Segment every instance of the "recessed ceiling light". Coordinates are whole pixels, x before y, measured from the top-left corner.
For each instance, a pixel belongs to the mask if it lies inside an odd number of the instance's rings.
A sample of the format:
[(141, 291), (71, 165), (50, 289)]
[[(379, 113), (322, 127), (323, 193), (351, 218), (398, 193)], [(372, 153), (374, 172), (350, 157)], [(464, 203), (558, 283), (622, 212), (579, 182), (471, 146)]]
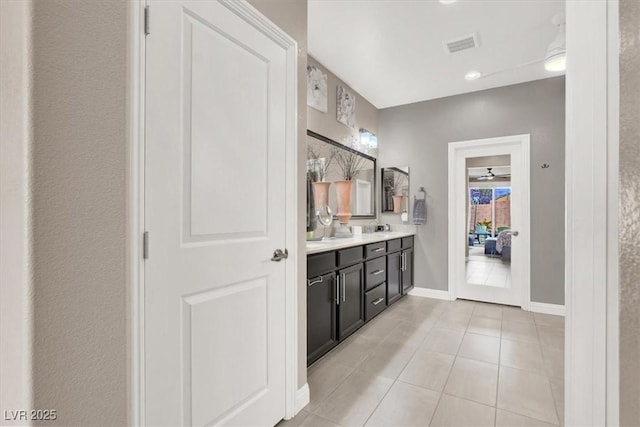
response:
[(447, 5), (452, 4), (458, 1), (456, 0), (439, 0), (440, 3), (443, 4)]
[(464, 78), (468, 81), (472, 81), (480, 78), (481, 77), (481, 73), (480, 72), (475, 70), (472, 70), (467, 73), (466, 74)]

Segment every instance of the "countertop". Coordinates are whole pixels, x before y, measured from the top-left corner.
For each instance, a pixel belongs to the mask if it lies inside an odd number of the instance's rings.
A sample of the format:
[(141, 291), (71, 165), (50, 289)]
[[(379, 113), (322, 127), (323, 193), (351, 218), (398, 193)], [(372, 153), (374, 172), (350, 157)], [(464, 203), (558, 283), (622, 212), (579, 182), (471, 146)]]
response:
[(339, 249), (356, 246), (410, 236), (416, 235), (414, 232), (407, 232), (390, 231), (384, 232), (367, 233), (347, 238), (332, 238), (328, 241), (306, 241), (306, 249), (307, 255), (329, 251)]

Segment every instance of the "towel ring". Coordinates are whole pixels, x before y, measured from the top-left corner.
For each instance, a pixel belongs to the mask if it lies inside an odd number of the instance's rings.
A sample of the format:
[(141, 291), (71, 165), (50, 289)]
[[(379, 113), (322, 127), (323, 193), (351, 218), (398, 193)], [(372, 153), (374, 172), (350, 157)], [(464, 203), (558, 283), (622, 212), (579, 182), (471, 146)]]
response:
[[(420, 187), (419, 191), (417, 192), (421, 192), (424, 193), (424, 196), (422, 200), (426, 200), (426, 196), (427, 194), (425, 189), (423, 188), (425, 187)], [(414, 196), (414, 200), (417, 200), (417, 196), (415, 194)]]

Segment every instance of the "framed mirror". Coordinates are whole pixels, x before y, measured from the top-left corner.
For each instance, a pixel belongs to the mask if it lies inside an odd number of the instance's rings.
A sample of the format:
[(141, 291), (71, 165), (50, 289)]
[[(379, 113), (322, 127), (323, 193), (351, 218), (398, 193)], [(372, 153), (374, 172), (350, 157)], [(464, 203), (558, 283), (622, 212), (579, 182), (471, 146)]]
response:
[(338, 203), (335, 181), (352, 180), (350, 206), (353, 219), (366, 218), (376, 218), (376, 159), (312, 131), (307, 130), (307, 173), (313, 183), (325, 182), (328, 193), (328, 204), (334, 213), (338, 213)]
[(381, 178), (382, 182), (381, 189), (381, 211), (384, 213), (393, 213), (400, 214), (404, 212), (408, 212), (409, 194), (409, 166), (403, 166), (401, 167), (389, 167), (381, 169)]

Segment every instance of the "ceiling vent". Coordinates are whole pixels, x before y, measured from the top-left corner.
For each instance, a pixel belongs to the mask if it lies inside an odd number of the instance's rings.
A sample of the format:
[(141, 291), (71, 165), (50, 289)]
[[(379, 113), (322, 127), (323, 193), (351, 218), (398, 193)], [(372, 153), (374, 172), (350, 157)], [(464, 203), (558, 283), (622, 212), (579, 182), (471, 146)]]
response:
[(462, 51), (479, 47), (478, 33), (473, 33), (473, 34), (459, 38), (443, 42), (444, 50), (449, 54), (453, 54)]

